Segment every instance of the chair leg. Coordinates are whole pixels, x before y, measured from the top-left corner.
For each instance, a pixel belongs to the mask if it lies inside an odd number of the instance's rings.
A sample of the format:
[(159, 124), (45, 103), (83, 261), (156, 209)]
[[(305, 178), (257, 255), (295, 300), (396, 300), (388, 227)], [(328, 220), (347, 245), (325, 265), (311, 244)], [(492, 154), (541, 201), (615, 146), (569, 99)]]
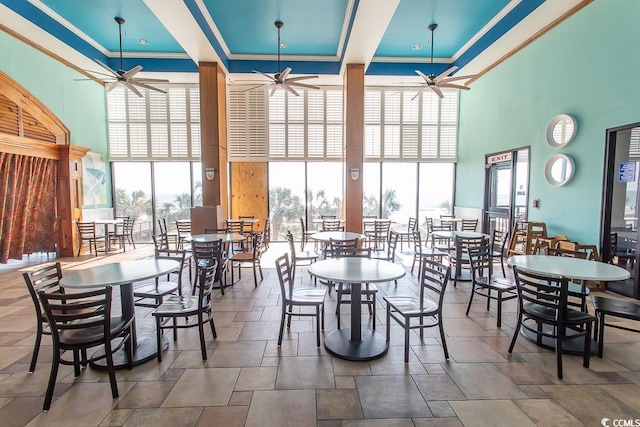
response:
[(258, 285), (257, 279), (257, 275), (256, 266), (254, 263), (253, 268), (254, 283), (254, 287), (258, 288), (257, 287), (257, 283)]
[(409, 324), (410, 320), (406, 318), (405, 319), (406, 324), (404, 325), (405, 329), (405, 336), (404, 357), (404, 362), (407, 363), (409, 362), (409, 351), (410, 335), (410, 331)]
[(38, 356), (41, 343), (42, 335), (42, 325), (38, 325), (38, 329), (37, 331), (35, 344), (29, 369), (29, 373), (32, 374), (35, 370)]
[(285, 322), (286, 312), (286, 305), (283, 301), (281, 316), (281, 321), (279, 335), (278, 342), (278, 346), (281, 346), (283, 337), (284, 326)]
[(373, 300), (372, 304), (373, 306), (373, 321), (372, 328), (374, 332), (376, 329), (376, 315), (375, 317), (376, 311), (376, 296), (375, 292), (372, 296)]
[(497, 327), (501, 328), (502, 308), (502, 301), (503, 303), (502, 297), (503, 293), (500, 291), (498, 291), (497, 300)]
[(50, 408), (54, 390), (57, 377), (58, 370), (60, 362), (60, 350), (54, 346), (54, 351), (50, 376), (44, 402), (43, 409), (44, 411), (48, 411)]
[(212, 331), (212, 335), (215, 340), (217, 337), (217, 333), (213, 319), (213, 316), (211, 312), (208, 312), (209, 319), (209, 323)]
[(105, 344), (105, 351), (107, 368), (111, 386), (112, 394), (112, 398), (115, 399), (119, 397), (119, 394), (117, 386), (115, 370), (113, 362), (113, 353), (111, 347), (110, 341), (107, 340)]
[(557, 374), (558, 378), (562, 380), (563, 378), (562, 354), (562, 344), (565, 333), (564, 328), (559, 326), (557, 330), (557, 335), (556, 339), (555, 348), (557, 363)]
[(583, 358), (584, 358), (583, 362), (583, 366), (588, 369), (590, 364), (591, 344), (591, 338), (592, 326), (591, 322), (588, 322), (586, 326), (585, 345)]
[(473, 280), (472, 282), (472, 288), (470, 294), (469, 300), (467, 306), (465, 314), (468, 316), (469, 314), (470, 309), (475, 292), (475, 284)]
[(445, 357), (445, 359), (449, 360), (449, 354), (447, 346), (446, 341), (441, 315), (441, 313), (438, 317), (439, 327), (440, 334), (444, 353)]
[(500, 258), (501, 266), (503, 274), (504, 279), (505, 278), (507, 277), (506, 274), (504, 263), (504, 258), (502, 255)]
[(390, 341), (390, 322), (391, 318), (390, 313), (390, 307), (389, 303), (387, 303), (386, 308), (386, 342), (389, 343)]
[(520, 331), (521, 326), (522, 316), (519, 309), (517, 324), (508, 350), (508, 353), (512, 354), (515, 344)]
[(162, 362), (162, 334), (161, 319), (159, 316), (155, 316), (156, 318), (156, 327), (157, 349), (157, 355), (158, 363)]
[(202, 360), (207, 360), (206, 344), (204, 334), (204, 323), (202, 313), (198, 313), (198, 326), (200, 341), (202, 357)]
[(320, 307), (318, 306), (316, 306), (316, 321), (317, 343), (317, 347), (320, 347)]
[[(596, 329), (598, 329), (598, 357), (601, 358), (603, 357), (604, 337), (605, 315), (604, 313), (596, 313)], [(598, 319), (598, 314), (600, 315)]]

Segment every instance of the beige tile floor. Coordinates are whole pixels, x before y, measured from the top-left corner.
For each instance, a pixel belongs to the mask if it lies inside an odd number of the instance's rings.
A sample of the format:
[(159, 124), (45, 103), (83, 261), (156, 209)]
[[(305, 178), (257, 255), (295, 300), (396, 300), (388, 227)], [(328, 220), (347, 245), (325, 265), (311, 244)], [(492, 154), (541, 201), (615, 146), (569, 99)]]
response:
[[(331, 357), (323, 347), (316, 348), (313, 319), (294, 320), (281, 347), (277, 346), (280, 292), (272, 261), (287, 249), (283, 244), (274, 244), (263, 259), (265, 279), (255, 288), (250, 270), (243, 271), (243, 278), (222, 296), (216, 291), (214, 310), (218, 338), (214, 340), (206, 328), (209, 359), (202, 362), (196, 329), (180, 330), (178, 342), (171, 342), (161, 364), (153, 360), (128, 371), (117, 371), (120, 398), (112, 401), (106, 373), (88, 368), (76, 379), (68, 366), (60, 370), (51, 411), (43, 413), (41, 409), (50, 369), (51, 347), (48, 336), (44, 338), (36, 372), (30, 376), (27, 371), (34, 339), (35, 314), (21, 274), (47, 261), (46, 257), (33, 255), (24, 261), (0, 266), (0, 426), (295, 426), (377, 427), (382, 426), (516, 426), (601, 425), (601, 419), (640, 419), (640, 335), (610, 328), (606, 332), (604, 359), (592, 358), (590, 369), (584, 369), (579, 356), (564, 356), (565, 380), (557, 380), (554, 353), (520, 338), (512, 355), (506, 353), (517, 317), (515, 301), (505, 303), (502, 329), (495, 326), (495, 308), (487, 312), (480, 297), (468, 317), (464, 313), (469, 294), (468, 282), (448, 287), (445, 300), (444, 321), (451, 358), (445, 361), (437, 330), (427, 332), (423, 341), (412, 332), (409, 364), (403, 362), (403, 331), (393, 324), (389, 351), (384, 357), (370, 362), (351, 362)], [(409, 274), (396, 285), (392, 283), (380, 285), (378, 311), (374, 319), (366, 313), (361, 319), (366, 328), (376, 321), (380, 332), (384, 333), (384, 295), (416, 292), (416, 278)], [(65, 270), (85, 268), (94, 264), (150, 256), (151, 247), (140, 245), (140, 249), (112, 255), (60, 259)], [(154, 323), (148, 308), (137, 310), (139, 332), (154, 333)], [(325, 335), (336, 328), (334, 291), (327, 303)], [(297, 274), (297, 282), (311, 283), (308, 274)], [(410, 266), (411, 254), (401, 254), (401, 262)], [(344, 306), (343, 322), (348, 322), (348, 306)]]

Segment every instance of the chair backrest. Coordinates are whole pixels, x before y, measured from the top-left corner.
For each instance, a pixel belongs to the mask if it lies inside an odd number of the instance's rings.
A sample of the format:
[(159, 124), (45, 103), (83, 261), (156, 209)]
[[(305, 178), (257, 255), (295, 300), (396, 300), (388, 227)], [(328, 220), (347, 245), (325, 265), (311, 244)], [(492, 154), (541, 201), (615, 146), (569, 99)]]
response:
[(447, 284), (450, 276), (450, 266), (447, 266), (430, 258), (423, 258), (422, 261), (419, 280), (420, 286), (420, 308), (424, 309), (425, 297), (427, 294), (431, 297), (434, 292), (438, 297), (437, 303), (440, 311), (441, 311)]
[(157, 220), (158, 224), (158, 233), (164, 235), (166, 235), (168, 232), (167, 228), (166, 219), (164, 218), (162, 218)]
[(408, 232), (412, 232), (417, 230), (417, 225), (418, 227), (417, 220), (418, 219), (410, 217), (408, 222), (407, 229)]
[(218, 269), (218, 262), (214, 258), (213, 264), (198, 270), (199, 274), (198, 278), (199, 282), (198, 291), (198, 307), (200, 311), (210, 306), (211, 304), (211, 295), (213, 288), (213, 284), (218, 280), (216, 277)]
[(239, 216), (238, 218), (243, 221), (243, 233), (248, 234), (252, 234), (254, 231), (254, 216)]
[(363, 223), (363, 233), (366, 234), (373, 234), (375, 231), (375, 222), (377, 221), (371, 220), (364, 220)]
[(253, 253), (253, 259), (255, 260), (259, 259), (266, 250), (264, 242), (265, 235), (263, 230), (262, 232), (254, 233), (252, 237)]
[(152, 238), (154, 243), (155, 249), (169, 249), (168, 237), (166, 233), (165, 234), (161, 234), (153, 235)]
[(591, 253), (589, 252), (584, 252), (566, 249), (552, 248), (548, 248), (548, 254), (552, 256), (560, 256), (576, 258), (583, 259), (587, 260), (590, 259)]
[(567, 303), (568, 295), (568, 279), (531, 273), (513, 266), (513, 270), (517, 288), (520, 310), (525, 312), (530, 303), (556, 311), (557, 315), (556, 319), (560, 322), (566, 318)]
[(196, 264), (200, 269), (215, 264), (218, 266), (215, 277), (215, 282), (221, 279), (222, 275), (226, 269), (227, 253), (224, 249), (224, 246), (221, 239), (209, 242), (203, 242), (191, 241), (191, 250)]
[(387, 244), (387, 257), (391, 262), (395, 262), (395, 254), (399, 237), (399, 233), (398, 233), (394, 231), (389, 232), (389, 236)]
[(178, 236), (183, 236), (187, 235), (191, 233), (191, 221), (189, 220), (178, 220), (174, 223), (176, 223), (176, 227), (178, 232)]
[(124, 219), (123, 229), (123, 233), (126, 235), (133, 236), (133, 231), (135, 223), (136, 218), (134, 217), (129, 217)]
[(296, 252), (295, 248), (294, 237), (290, 231), (287, 231), (287, 233), (286, 237), (289, 244), (291, 254), (291, 258), (292, 262), (295, 261), (296, 257)]
[(328, 244), (326, 256), (329, 257), (338, 257), (343, 256), (349, 253), (354, 253), (358, 248), (358, 240), (356, 237), (355, 239), (345, 240), (338, 240), (330, 239)]
[(323, 219), (322, 227), (324, 231), (344, 231), (344, 225), (342, 225), (340, 220), (336, 219)]
[(270, 219), (268, 216), (265, 220), (263, 232), (264, 232), (264, 237), (265, 243), (270, 243), (271, 238)]
[(334, 214), (322, 214), (320, 215), (321, 219), (335, 219), (338, 217)]
[(79, 222), (76, 222), (81, 239), (95, 238), (96, 236), (96, 229), (95, 222), (83, 222), (77, 221)]
[(179, 262), (178, 267), (167, 275), (168, 276), (173, 273), (178, 275), (178, 285), (180, 290), (182, 286), (182, 275), (186, 256), (186, 252), (183, 250), (159, 249), (155, 249), (155, 258), (158, 259), (173, 260)]
[(287, 253), (285, 253), (275, 260), (275, 265), (278, 276), (282, 298), (283, 299), (282, 304), (285, 305), (285, 302), (290, 300), (292, 295), (293, 287), (293, 280), (292, 273), (289, 261), (289, 257)]
[(204, 234), (225, 234), (227, 233), (227, 229), (225, 228), (204, 228)]
[(479, 219), (462, 219), (461, 224), (461, 230), (464, 231), (476, 231)]
[(452, 224), (432, 224), (430, 228), (431, 245), (432, 247), (441, 246), (449, 246), (451, 239), (439, 237), (433, 234), (433, 232), (438, 231), (453, 231)]
[(374, 222), (375, 226), (374, 232), (377, 239), (378, 238), (386, 240), (390, 230), (390, 226), (391, 222), (390, 220), (378, 220)]
[(429, 233), (431, 232), (434, 225), (433, 218), (429, 217), (425, 217), (425, 221), (427, 229), (427, 233)]
[[(54, 341), (54, 347), (61, 349), (74, 348), (80, 344), (89, 342), (88, 337), (96, 334), (83, 334), (78, 332), (82, 330), (101, 328), (102, 332), (101, 336), (93, 337), (93, 341), (98, 345), (110, 336), (112, 289), (111, 285), (106, 287), (84, 292), (64, 294), (54, 293), (48, 293), (43, 290), (38, 291), (38, 297), (41, 302), (50, 325), (51, 334)], [(73, 309), (69, 309), (69, 304), (73, 304)], [(84, 336), (82, 343), (77, 341)], [(71, 335), (70, 339), (66, 338), (67, 334)]]
[(493, 274), (493, 263), (491, 257), (491, 251), (488, 245), (483, 246), (471, 246), (467, 247), (467, 252), (469, 259), (469, 263), (471, 267), (472, 280), (476, 281), (478, 278), (483, 277), (487, 278), (488, 282), (491, 282), (491, 278)]
[(301, 230), (302, 233), (304, 233), (307, 229), (305, 225), (304, 219), (301, 216), (299, 219)]
[(469, 247), (484, 247), (488, 249), (488, 240), (485, 236), (479, 237), (464, 237), (459, 235), (455, 237), (455, 250), (457, 254), (466, 254)]
[(494, 229), (491, 232), (491, 249), (496, 252), (500, 252), (504, 255), (508, 237), (508, 233), (505, 231)]
[(422, 250), (421, 232), (418, 230), (412, 232), (412, 239), (414, 247), (414, 252), (419, 254)]
[(242, 234), (244, 229), (244, 222), (241, 220), (226, 220), (226, 222), (227, 232), (233, 234)]
[(62, 277), (61, 265), (58, 261), (56, 263), (45, 266), (37, 270), (23, 273), (23, 277), (28, 289), (35, 308), (37, 319), (39, 323), (45, 320), (42, 316), (43, 311), (40, 305), (38, 294), (38, 292), (57, 293), (64, 294), (64, 288), (60, 288), (59, 281)]

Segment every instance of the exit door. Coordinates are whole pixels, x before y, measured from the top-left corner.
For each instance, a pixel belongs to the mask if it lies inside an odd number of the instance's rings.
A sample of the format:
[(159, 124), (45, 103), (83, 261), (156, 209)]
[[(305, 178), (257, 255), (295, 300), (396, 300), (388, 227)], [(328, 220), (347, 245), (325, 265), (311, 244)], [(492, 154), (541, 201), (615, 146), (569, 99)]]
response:
[(529, 169), (529, 147), (517, 150), (494, 154), (486, 156), (485, 167), (486, 173), (484, 211), (485, 209), (484, 232), (488, 233), (493, 229), (495, 229), (509, 233), (515, 220), (527, 220)]

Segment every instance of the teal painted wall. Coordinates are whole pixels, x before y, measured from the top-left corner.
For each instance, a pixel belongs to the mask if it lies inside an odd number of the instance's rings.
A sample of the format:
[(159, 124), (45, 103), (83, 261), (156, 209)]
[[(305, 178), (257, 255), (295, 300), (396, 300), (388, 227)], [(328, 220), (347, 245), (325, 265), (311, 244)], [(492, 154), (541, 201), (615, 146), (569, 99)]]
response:
[[(456, 178), (456, 206), (483, 208), (484, 155), (517, 147), (531, 146), (529, 219), (545, 221), (550, 234), (565, 234), (572, 240), (598, 245), (601, 211), (605, 140), (606, 129), (640, 121), (640, 55), (636, 46), (640, 36), (640, 0), (596, 0), (472, 84), (471, 90), (460, 94), (459, 159)], [(547, 145), (545, 135), (547, 123), (559, 113), (572, 114), (578, 121), (578, 130), (575, 140), (564, 148), (554, 149)], [(573, 157), (577, 168), (574, 179), (564, 187), (553, 188), (544, 180), (544, 167), (548, 158), (555, 153), (564, 153)], [(531, 208), (532, 199), (540, 199), (540, 209)]]
[[(71, 133), (71, 144), (89, 148), (94, 152), (103, 154), (103, 160), (108, 161), (106, 100), (103, 86), (91, 81), (74, 81), (85, 77), (50, 57), (0, 30), (0, 70), (21, 85), (49, 108), (67, 127)], [(110, 170), (107, 163), (106, 170), (106, 187), (107, 203), (96, 207), (112, 206), (111, 197), (111, 183)]]

